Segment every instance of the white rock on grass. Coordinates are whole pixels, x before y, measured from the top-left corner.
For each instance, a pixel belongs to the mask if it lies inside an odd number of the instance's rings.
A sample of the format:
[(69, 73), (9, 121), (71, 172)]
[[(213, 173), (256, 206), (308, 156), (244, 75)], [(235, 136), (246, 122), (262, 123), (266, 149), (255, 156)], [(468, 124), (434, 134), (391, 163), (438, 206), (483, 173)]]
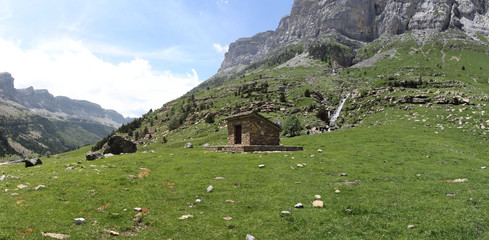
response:
[(211, 185), (207, 188), (207, 192), (209, 192), (213, 191), (213, 186)]
[(304, 208), (303, 204), (302, 203), (298, 203), (293, 207), (296, 208)]
[(318, 149), (317, 151), (318, 153), (322, 153), (322, 149)]
[(72, 237), (69, 235), (64, 234), (52, 233), (48, 233), (42, 232), (42, 236), (45, 237), (49, 237), (57, 239), (66, 239)]
[(282, 216), (286, 216), (291, 215), (290, 211), (282, 211), (280, 215)]
[(321, 199), (321, 195), (315, 195), (316, 200), (317, 199)]
[(28, 186), (21, 184), (16, 187), (19, 189), (24, 189), (28, 187)]
[(255, 240), (255, 237), (249, 234), (247, 234), (246, 239), (247, 240)]
[(183, 220), (190, 218), (193, 218), (195, 216), (191, 215), (183, 215), (178, 219)]
[(197, 203), (201, 203), (202, 200), (200, 199), (196, 199), (195, 202)]
[(322, 208), (324, 207), (324, 202), (319, 200), (317, 200), (313, 202), (313, 207)]
[(265, 166), (266, 165), (262, 164), (258, 166), (260, 168), (264, 168)]
[(33, 189), (36, 190), (36, 191), (42, 188), (45, 188), (47, 186), (43, 185), (39, 185)]
[(74, 222), (76, 225), (80, 225), (84, 223), (86, 219), (82, 218), (76, 218), (75, 217)]

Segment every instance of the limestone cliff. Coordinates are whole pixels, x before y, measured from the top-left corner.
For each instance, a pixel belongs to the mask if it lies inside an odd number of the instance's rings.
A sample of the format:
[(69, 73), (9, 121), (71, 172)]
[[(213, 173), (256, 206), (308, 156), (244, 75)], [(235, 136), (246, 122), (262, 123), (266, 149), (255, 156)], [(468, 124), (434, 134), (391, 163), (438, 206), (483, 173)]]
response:
[(488, 10), (489, 4), (487, 0), (295, 0), (290, 15), (284, 17), (276, 30), (258, 34), (250, 38), (242, 38), (231, 44), (219, 71), (222, 73), (241, 66), (246, 66), (265, 57), (268, 53), (282, 46), (335, 33), (350, 39), (362, 42), (370, 42), (383, 35), (401, 34), (411, 30), (432, 30), (441, 32), (450, 29), (459, 29), (469, 35), (482, 34), (489, 35), (489, 17)]

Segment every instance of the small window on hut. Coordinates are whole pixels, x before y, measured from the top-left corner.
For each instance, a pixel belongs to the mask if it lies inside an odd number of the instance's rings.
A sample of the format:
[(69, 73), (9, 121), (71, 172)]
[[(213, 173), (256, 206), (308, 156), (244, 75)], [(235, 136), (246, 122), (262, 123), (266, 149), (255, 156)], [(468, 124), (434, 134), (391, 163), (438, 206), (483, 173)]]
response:
[(242, 142), (242, 125), (236, 125), (235, 128), (235, 144), (241, 144)]

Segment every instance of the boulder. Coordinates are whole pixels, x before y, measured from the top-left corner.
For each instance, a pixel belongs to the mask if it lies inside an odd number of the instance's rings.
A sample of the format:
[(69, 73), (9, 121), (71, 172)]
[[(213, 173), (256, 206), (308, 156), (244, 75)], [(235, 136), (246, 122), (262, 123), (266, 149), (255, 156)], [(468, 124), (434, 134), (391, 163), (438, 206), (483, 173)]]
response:
[(137, 151), (137, 147), (135, 143), (129, 140), (127, 140), (120, 136), (113, 136), (108, 140), (107, 144), (107, 148), (105, 149), (103, 154), (113, 154), (118, 155), (122, 153), (133, 153)]
[(186, 143), (184, 147), (185, 148), (193, 148), (193, 144), (189, 142), (190, 143)]
[(42, 161), (38, 158), (34, 158), (36, 159), (28, 159), (24, 160), (26, 169), (28, 167), (36, 166), (37, 165), (41, 165), (42, 163)]
[(86, 155), (86, 160), (91, 161), (103, 158), (105, 156), (102, 153), (98, 152), (87, 152)]

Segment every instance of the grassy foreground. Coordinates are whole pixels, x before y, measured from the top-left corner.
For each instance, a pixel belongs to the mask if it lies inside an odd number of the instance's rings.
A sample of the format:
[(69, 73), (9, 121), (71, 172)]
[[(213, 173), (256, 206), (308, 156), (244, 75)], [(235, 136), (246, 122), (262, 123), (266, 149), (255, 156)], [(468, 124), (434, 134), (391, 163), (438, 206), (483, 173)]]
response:
[[(0, 239), (43, 239), (42, 232), (69, 234), (71, 239), (100, 239), (123, 238), (154, 239), (245, 239), (247, 233), (261, 239), (489, 239), (489, 184), (486, 180), (489, 176), (489, 169), (480, 168), (487, 165), (488, 147), (484, 136), (454, 128), (440, 131), (421, 122), (398, 119), (379, 126), (367, 124), (362, 127), (323, 134), (282, 140), (283, 144), (304, 146), (305, 152), (282, 153), (233, 154), (206, 152), (200, 146), (204, 140), (194, 142), (195, 149), (184, 149), (182, 144), (165, 144), (157, 143), (143, 147), (136, 153), (87, 162), (84, 158), (87, 148), (42, 160), (44, 164), (37, 168), (26, 168), (22, 165), (1, 165), (0, 170), (19, 179), (11, 178), (0, 181)], [(321, 195), (325, 208), (312, 208), (315, 195)], [(73, 218), (86, 218), (84, 225), (74, 225)], [(293, 209), (298, 202), (305, 204), (303, 209)], [(291, 216), (280, 216), (283, 210), (290, 210)], [(402, 110), (388, 114), (394, 119)], [(205, 192), (209, 184), (215, 188), (212, 192)], [(178, 219), (187, 214), (194, 216), (183, 220)], [(109, 231), (116, 231), (121, 236), (112, 236)], [(307, 164), (302, 169), (295, 165), (303, 163)], [(465, 179), (464, 182), (450, 182), (457, 179)], [(259, 168), (258, 164), (265, 164), (266, 168)], [(139, 215), (133, 208), (141, 208)], [(33, 189), (44, 184), (45, 188)], [(28, 188), (19, 189), (21, 184)]]

